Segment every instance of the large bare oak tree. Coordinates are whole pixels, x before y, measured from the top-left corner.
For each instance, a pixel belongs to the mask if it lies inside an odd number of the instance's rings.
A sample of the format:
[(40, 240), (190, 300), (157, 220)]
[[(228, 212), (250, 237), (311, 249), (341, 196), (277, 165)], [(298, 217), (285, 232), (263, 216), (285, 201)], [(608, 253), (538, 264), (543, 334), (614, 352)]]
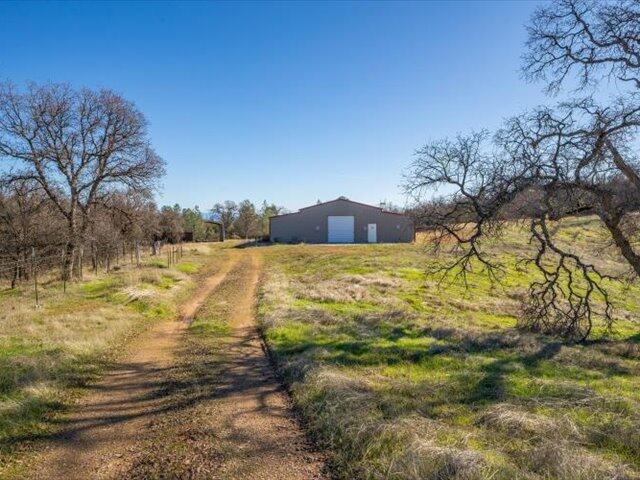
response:
[[(544, 81), (549, 92), (557, 95), (565, 85), (571, 93), (570, 97), (553, 107), (543, 107), (508, 120), (494, 136), (481, 132), (429, 143), (418, 151), (407, 177), (407, 189), (422, 200), (423, 193), (445, 185), (450, 194), (418, 210), (424, 222), (434, 228), (436, 244), (453, 243), (460, 254), (449, 267), (464, 276), (477, 261), (492, 273), (499, 267), (483, 247), (484, 237), (500, 237), (506, 219), (522, 216), (513, 205), (526, 205), (531, 242), (536, 252), (529, 260), (537, 266), (542, 278), (531, 284), (529, 298), (523, 310), (522, 323), (532, 329), (559, 334), (574, 340), (585, 340), (590, 333), (594, 317), (599, 316), (608, 322), (612, 322), (612, 307), (603, 281), (608, 275), (574, 251), (557, 243), (550, 229), (549, 221), (580, 211), (595, 212), (609, 231), (611, 240), (636, 276), (640, 275), (640, 253), (636, 242), (639, 234), (637, 207), (640, 203), (640, 168), (635, 150), (640, 117), (640, 3), (636, 1), (594, 2), (575, 0), (558, 0), (536, 10), (531, 21), (523, 69), (526, 79)], [(608, 87), (611, 81), (617, 84), (615, 96)]]
[(145, 117), (131, 102), (109, 90), (74, 89), (67, 84), (29, 85), (22, 90), (10, 83), (2, 83), (0, 87), (0, 157), (3, 161), (4, 182), (31, 181), (38, 184), (65, 219), (67, 233), (65, 277), (69, 277), (89, 223), (89, 219), (94, 209), (115, 192), (127, 190), (149, 190), (164, 172), (164, 162), (150, 146)]

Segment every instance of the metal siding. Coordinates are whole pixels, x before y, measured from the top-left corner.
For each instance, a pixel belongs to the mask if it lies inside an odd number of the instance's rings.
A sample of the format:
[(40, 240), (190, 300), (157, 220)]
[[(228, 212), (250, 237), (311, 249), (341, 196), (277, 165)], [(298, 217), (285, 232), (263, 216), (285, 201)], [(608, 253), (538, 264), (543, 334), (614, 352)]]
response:
[(367, 243), (367, 223), (377, 223), (377, 243), (412, 242), (414, 239), (413, 223), (409, 217), (382, 211), (377, 208), (343, 200), (332, 202), (309, 207), (296, 213), (280, 216), (272, 217), (270, 223), (271, 229), (270, 233), (272, 241), (287, 243), (295, 242), (314, 243), (326, 243), (328, 238), (328, 216), (354, 216), (354, 242), (359, 243)]

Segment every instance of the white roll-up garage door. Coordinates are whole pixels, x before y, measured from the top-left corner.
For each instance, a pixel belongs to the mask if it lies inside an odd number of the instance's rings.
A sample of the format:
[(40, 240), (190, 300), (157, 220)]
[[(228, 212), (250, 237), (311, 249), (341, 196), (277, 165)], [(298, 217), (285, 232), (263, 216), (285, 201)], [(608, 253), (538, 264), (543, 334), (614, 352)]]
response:
[(328, 216), (328, 243), (354, 243), (354, 216)]

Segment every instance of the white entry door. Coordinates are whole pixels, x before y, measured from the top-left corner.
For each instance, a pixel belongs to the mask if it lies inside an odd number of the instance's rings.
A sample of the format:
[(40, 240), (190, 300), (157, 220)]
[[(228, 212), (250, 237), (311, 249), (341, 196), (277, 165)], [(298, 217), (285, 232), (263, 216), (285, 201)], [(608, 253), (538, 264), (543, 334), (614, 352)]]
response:
[(370, 223), (369, 225), (368, 223), (367, 234), (368, 243), (377, 243), (377, 224), (373, 223)]
[(328, 243), (354, 243), (354, 216), (328, 216)]

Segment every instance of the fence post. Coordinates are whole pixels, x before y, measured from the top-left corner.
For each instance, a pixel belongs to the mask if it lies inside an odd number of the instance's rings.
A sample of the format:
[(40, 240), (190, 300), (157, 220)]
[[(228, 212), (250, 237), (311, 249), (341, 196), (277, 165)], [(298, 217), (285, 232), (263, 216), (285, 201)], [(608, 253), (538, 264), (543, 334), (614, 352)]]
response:
[(62, 262), (62, 271), (61, 273), (63, 285), (63, 293), (67, 294), (66, 293), (66, 279), (67, 281), (66, 274), (65, 266), (66, 256), (66, 251), (65, 247), (63, 247), (61, 252)]
[(79, 275), (81, 282), (83, 279), (83, 258), (84, 246), (80, 246), (79, 251)]
[(139, 242), (137, 239), (135, 242), (135, 250), (136, 262), (138, 269), (140, 266), (140, 247)]
[(94, 272), (94, 275), (97, 275), (98, 271), (98, 259), (97, 248), (94, 241), (92, 239), (91, 246), (92, 264)]
[(13, 275), (11, 285), (12, 290), (16, 287), (20, 274), (20, 269), (19, 264), (20, 263), (16, 262), (15, 267), (13, 271)]
[(35, 301), (35, 305), (37, 309), (39, 307), (38, 284), (37, 277), (37, 273), (36, 254), (35, 247), (32, 247), (32, 273), (34, 280)]

